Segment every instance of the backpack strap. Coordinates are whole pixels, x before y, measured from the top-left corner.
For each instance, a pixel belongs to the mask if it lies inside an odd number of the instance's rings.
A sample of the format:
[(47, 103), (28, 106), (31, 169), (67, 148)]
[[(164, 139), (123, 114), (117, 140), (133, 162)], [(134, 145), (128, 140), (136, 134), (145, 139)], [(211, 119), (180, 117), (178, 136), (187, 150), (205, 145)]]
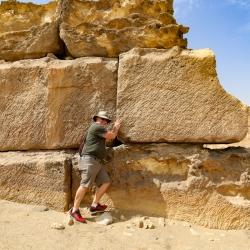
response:
[(84, 155), (83, 154), (82, 150), (83, 151), (84, 144), (85, 145), (87, 135), (87, 131), (82, 138), (80, 142), (80, 145), (78, 151), (80, 156)]

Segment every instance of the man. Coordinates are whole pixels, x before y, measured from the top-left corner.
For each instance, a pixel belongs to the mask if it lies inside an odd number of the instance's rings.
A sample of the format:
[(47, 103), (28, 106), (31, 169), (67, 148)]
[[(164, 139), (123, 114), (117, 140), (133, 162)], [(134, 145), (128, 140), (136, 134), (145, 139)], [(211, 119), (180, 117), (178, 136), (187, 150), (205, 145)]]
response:
[(105, 205), (101, 205), (99, 202), (101, 198), (107, 190), (110, 185), (110, 178), (105, 170), (102, 165), (102, 161), (106, 155), (106, 151), (105, 142), (111, 140), (115, 139), (118, 133), (120, 126), (120, 122), (118, 121), (115, 122), (112, 130), (107, 130), (107, 125), (112, 121), (108, 116), (106, 111), (101, 111), (93, 117), (94, 122), (91, 125), (88, 130), (79, 163), (79, 168), (81, 175), (81, 180), (80, 185), (76, 193), (73, 207), (70, 211), (70, 215), (76, 220), (83, 223), (86, 223), (86, 219), (82, 217), (79, 210), (80, 204), (85, 195), (88, 190), (93, 184), (95, 182), (98, 187), (96, 192), (91, 206), (90, 207), (90, 212), (96, 212), (103, 211), (108, 207)]

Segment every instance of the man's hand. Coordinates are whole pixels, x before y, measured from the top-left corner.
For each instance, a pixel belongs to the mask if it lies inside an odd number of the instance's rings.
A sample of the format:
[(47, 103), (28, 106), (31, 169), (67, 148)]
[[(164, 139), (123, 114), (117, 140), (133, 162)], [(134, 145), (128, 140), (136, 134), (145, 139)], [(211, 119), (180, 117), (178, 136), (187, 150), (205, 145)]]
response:
[(119, 120), (115, 121), (115, 122), (113, 126), (113, 129), (112, 130), (105, 133), (104, 136), (104, 137), (107, 141), (115, 139), (118, 133), (118, 131), (121, 125), (121, 121)]
[(116, 131), (118, 131), (121, 125), (121, 120), (116, 120), (113, 127)]

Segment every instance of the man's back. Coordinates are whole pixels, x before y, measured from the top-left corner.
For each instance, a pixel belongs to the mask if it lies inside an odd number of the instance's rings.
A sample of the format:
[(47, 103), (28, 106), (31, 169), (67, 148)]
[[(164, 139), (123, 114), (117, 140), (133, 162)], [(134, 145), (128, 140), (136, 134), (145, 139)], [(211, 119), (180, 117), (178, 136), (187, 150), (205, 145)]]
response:
[(89, 128), (87, 132), (86, 140), (83, 149), (83, 154), (87, 154), (95, 156), (99, 159), (101, 160), (105, 158), (106, 154), (105, 142), (105, 138), (102, 136), (107, 132), (106, 128), (95, 122), (93, 122)]

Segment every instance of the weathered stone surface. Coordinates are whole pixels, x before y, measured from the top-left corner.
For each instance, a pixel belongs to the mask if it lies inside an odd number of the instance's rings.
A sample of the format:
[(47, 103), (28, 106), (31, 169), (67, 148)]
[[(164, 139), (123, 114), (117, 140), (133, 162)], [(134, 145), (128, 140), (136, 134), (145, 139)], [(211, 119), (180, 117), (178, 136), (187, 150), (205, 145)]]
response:
[(21, 3), (13, 1), (4, 1), (0, 3), (0, 59), (11, 61), (29, 58), (38, 58), (43, 57), (48, 53), (60, 53), (62, 49), (62, 45), (59, 36), (59, 24), (58, 2), (53, 2), (42, 5), (37, 5), (30, 3)]
[(243, 140), (237, 143), (227, 144), (209, 144), (205, 145), (205, 147), (213, 149), (225, 148), (232, 147), (241, 147), (250, 148), (250, 107), (248, 107), (248, 132), (246, 136), (245, 136)]
[[(182, 220), (212, 228), (227, 229), (250, 229), (250, 174), (249, 170), (250, 160), (250, 150), (241, 148), (222, 150), (213, 150), (203, 149), (201, 146), (184, 144), (175, 145), (167, 144), (149, 144), (147, 145), (119, 146), (114, 151), (114, 159), (106, 166), (111, 177), (112, 185), (108, 193), (109, 197), (109, 203), (124, 213), (128, 212), (133, 215), (138, 214), (150, 216), (158, 216), (173, 219)], [(76, 161), (72, 170), (72, 198), (74, 195), (75, 191), (79, 184), (79, 174), (76, 168)], [(84, 198), (84, 206), (91, 202), (90, 197)]]
[(149, 1), (141, 0), (137, 1), (115, 0), (82, 1), (74, 0), (62, 1), (62, 22), (60, 26), (60, 37), (65, 43), (69, 53), (74, 57), (93, 56), (117, 57), (122, 52), (127, 51), (134, 47), (159, 48), (169, 48), (176, 45), (182, 47), (186, 47), (187, 43), (186, 39), (183, 39), (183, 34), (188, 32), (188, 28), (177, 24), (173, 16), (173, 0), (163, 1), (164, 0)]
[(71, 197), (71, 166), (72, 166), (70, 158), (68, 154), (63, 152), (48, 151), (46, 152), (4, 152), (0, 153), (0, 199), (4, 199), (24, 203), (38, 204), (45, 205), (51, 208), (59, 210), (67, 210)]
[(48, 58), (33, 60), (23, 60), (12, 63), (0, 63), (0, 151), (13, 150), (42, 149), (73, 148), (78, 146), (83, 133), (88, 127), (93, 115), (100, 109), (107, 109), (111, 114), (115, 114), (116, 100), (117, 59), (91, 58), (84, 58), (73, 60), (56, 60)]
[(205, 143), (227, 143), (240, 141), (247, 134), (247, 106), (242, 104), (239, 100), (225, 92), (218, 80), (215, 67), (215, 58), (213, 53), (209, 49), (197, 50), (183, 50), (177, 47), (168, 50), (146, 49), (134, 49), (120, 56), (118, 74), (117, 113), (118, 118), (123, 119), (120, 136), (124, 141), (135, 142), (182, 142)]

